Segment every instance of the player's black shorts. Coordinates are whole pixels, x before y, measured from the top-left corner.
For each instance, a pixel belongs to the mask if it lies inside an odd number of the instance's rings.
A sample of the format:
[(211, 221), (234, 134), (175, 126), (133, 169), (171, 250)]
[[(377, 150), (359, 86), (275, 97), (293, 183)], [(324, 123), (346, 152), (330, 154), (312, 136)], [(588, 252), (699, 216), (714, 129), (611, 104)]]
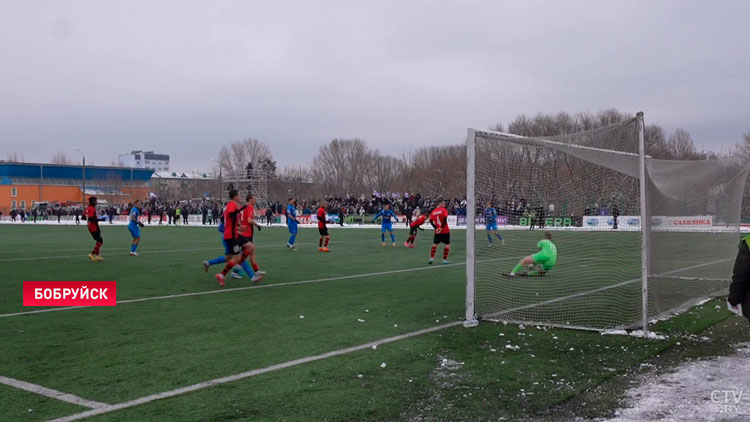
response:
[(327, 236), (329, 235), (328, 228), (326, 227), (322, 228), (319, 228), (319, 232), (320, 236)]
[(241, 251), (241, 247), (239, 243), (239, 239), (224, 239), (225, 249), (225, 255), (226, 255), (230, 256), (239, 254)]
[(101, 231), (99, 230), (95, 231), (97, 232), (90, 232), (90, 233), (95, 241), (99, 243), (103, 243), (103, 239), (101, 235)]
[(416, 227), (411, 227), (410, 230), (409, 234), (412, 236), (416, 236), (417, 234), (418, 228)]
[(450, 233), (441, 233), (439, 234), (435, 234), (434, 236), (433, 243), (436, 244), (442, 243), (448, 245), (450, 244)]
[(239, 236), (237, 239), (237, 245), (241, 246), (241, 247), (248, 243), (253, 243), (253, 236), (248, 237), (246, 236)]

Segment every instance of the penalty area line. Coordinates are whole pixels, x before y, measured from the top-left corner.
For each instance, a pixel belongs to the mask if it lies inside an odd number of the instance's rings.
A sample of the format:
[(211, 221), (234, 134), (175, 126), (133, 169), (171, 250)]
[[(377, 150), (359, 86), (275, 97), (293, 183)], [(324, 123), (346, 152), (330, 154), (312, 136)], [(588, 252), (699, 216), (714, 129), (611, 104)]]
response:
[[(199, 246), (199, 247), (176, 249), (153, 250), (149, 249), (139, 251), (139, 255), (169, 253), (190, 252), (214, 250), (220, 250), (220, 247)], [(38, 257), (31, 257), (9, 258), (0, 259), (0, 263), (7, 262), (25, 261), (46, 260), (80, 258), (86, 258), (86, 255), (80, 254), (78, 255), (57, 255)], [(264, 245), (259, 248), (259, 250), (286, 247), (286, 245), (272, 244), (274, 245)], [(129, 256), (130, 252), (118, 251), (107, 255), (116, 257), (123, 256)], [(299, 245), (314, 245), (314, 241), (310, 243), (299, 243)], [(339, 243), (352, 243), (346, 241), (338, 242)], [(82, 251), (83, 249), (74, 249)], [(21, 251), (24, 253), (27, 251)], [(73, 249), (68, 249), (69, 251)]]
[[(272, 284), (263, 284), (241, 287), (195, 292), (121, 300), (116, 303), (118, 305), (124, 304), (178, 298), (207, 295), (248, 290), (273, 288), (318, 283), (386, 275), (401, 273), (421, 271), (433, 269), (460, 266), (465, 265), (465, 262), (437, 265), (369, 273), (348, 275), (344, 276), (287, 282), (276, 283)], [(50, 308), (6, 314), (0, 314), (0, 318), (5, 318), (19, 316), (71, 310), (76, 309), (91, 308), (88, 306), (74, 306), (70, 307), (62, 307)], [(508, 260), (508, 259), (517, 260), (517, 257), (509, 257), (484, 260), (479, 262), (486, 262)]]
[(55, 419), (49, 422), (70, 422), (94, 416), (112, 412), (152, 402), (158, 400), (168, 398), (235, 381), (308, 363), (372, 348), (372, 347), (390, 343), (461, 325), (462, 320), (450, 323), (427, 328), (346, 348), (289, 361), (228, 376), (214, 379), (188, 386), (135, 399), (130, 401), (98, 408), (72, 415)]
[(93, 409), (98, 409), (105, 408), (112, 405), (104, 403), (89, 400), (70, 394), (23, 381), (7, 377), (0, 376), (0, 383), (19, 389), (47, 397)]

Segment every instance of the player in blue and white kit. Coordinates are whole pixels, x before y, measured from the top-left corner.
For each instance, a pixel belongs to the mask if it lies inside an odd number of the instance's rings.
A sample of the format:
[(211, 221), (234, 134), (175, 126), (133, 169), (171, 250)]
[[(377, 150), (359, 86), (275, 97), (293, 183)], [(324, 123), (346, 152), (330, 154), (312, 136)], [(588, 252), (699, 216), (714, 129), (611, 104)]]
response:
[(143, 223), (138, 220), (140, 213), (140, 209), (141, 201), (137, 200), (134, 203), (129, 215), (129, 219), (128, 228), (133, 238), (131, 246), (130, 256), (138, 256), (138, 253), (136, 251), (139, 244), (141, 235), (140, 232), (140, 227), (143, 227)]
[(381, 228), (381, 236), (382, 246), (385, 247), (385, 232), (389, 231), (393, 247), (396, 247), (395, 237), (393, 233), (393, 221), (390, 219), (393, 218), (398, 223), (398, 219), (395, 213), (390, 209), (390, 205), (386, 204), (382, 210), (380, 210), (373, 220), (373, 223), (377, 221), (377, 219), (382, 217)]
[(296, 204), (297, 202), (295, 198), (289, 198), (288, 204), (286, 210), (286, 220), (290, 236), (289, 240), (286, 246), (291, 250), (296, 251), (294, 244), (298, 233), (298, 222), (296, 214)]
[(502, 236), (498, 231), (497, 224), (497, 219), (498, 213), (496, 209), (490, 201), (484, 211), (484, 216), (486, 224), (487, 233), (487, 237), (489, 242), (488, 246), (492, 246), (493, 242), (493, 235), (497, 237), (504, 245), (504, 240)]
[[(203, 261), (204, 271), (207, 272), (210, 266), (226, 263), (226, 257), (223, 255), (210, 260)], [(259, 280), (253, 270), (250, 264), (246, 260), (241, 264), (242, 268), (253, 281)], [(217, 230), (222, 234), (222, 244), (225, 251), (228, 249), (226, 241), (223, 235), (225, 227), (224, 222), (222, 217)], [(231, 273), (231, 277), (235, 279), (241, 279), (242, 277), (239, 272), (239, 266), (234, 266)]]

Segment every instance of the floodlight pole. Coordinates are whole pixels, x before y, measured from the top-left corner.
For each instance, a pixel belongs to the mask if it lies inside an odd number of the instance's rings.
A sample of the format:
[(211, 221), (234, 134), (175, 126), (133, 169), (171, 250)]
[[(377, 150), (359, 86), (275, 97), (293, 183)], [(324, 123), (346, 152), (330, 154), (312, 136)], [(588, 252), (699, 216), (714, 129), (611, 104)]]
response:
[(76, 147), (72, 148), (82, 154), (82, 210), (85, 209), (86, 205), (85, 189), (86, 175), (86, 168), (85, 155), (83, 151)]
[(648, 267), (650, 250), (649, 251), (650, 221), (650, 216), (648, 212), (647, 193), (647, 182), (645, 140), (643, 112), (638, 112), (636, 116), (637, 121), (639, 144), (639, 168), (640, 190), (640, 208), (642, 255), (641, 265), (642, 269), (641, 273), (642, 281), (642, 328), (645, 338), (648, 333), (648, 279), (649, 271)]
[(475, 224), (476, 201), (475, 196), (476, 139), (476, 134), (474, 129), (468, 129), (466, 142), (467, 160), (467, 184), (466, 223), (466, 303), (464, 327), (474, 327), (478, 325), (478, 320), (475, 314)]

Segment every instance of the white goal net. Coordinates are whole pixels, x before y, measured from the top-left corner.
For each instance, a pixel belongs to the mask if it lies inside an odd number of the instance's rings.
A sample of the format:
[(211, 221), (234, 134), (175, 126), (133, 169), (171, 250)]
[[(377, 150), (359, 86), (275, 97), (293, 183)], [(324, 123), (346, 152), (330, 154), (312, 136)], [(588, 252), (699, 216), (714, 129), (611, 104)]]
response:
[(671, 312), (727, 288), (738, 240), (742, 195), (749, 168), (747, 163), (732, 159), (696, 161), (655, 160), (646, 155), (643, 137), (643, 119), (641, 114), (625, 122), (571, 134), (543, 137), (527, 137), (491, 131), (469, 130), (467, 141), (467, 216), (458, 220), (467, 226), (467, 321), (497, 320), (601, 330), (642, 326), (647, 319)]

